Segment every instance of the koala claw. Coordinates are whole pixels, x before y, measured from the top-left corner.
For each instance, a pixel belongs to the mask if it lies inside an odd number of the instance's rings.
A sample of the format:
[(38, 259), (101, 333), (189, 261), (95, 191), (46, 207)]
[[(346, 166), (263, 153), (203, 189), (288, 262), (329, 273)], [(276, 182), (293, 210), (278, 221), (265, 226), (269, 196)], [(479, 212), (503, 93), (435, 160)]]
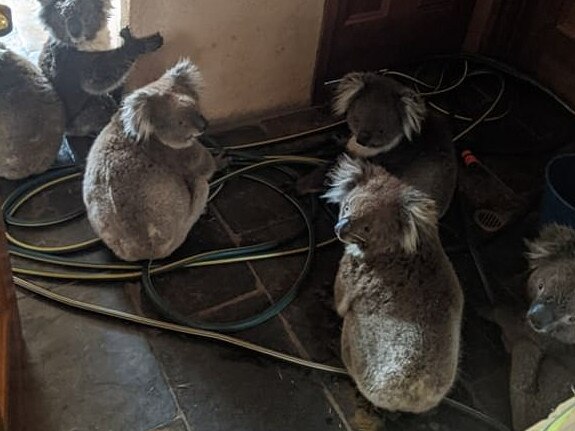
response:
[(129, 26), (125, 26), (127, 27), (122, 28), (120, 32), (120, 35), (125, 42), (127, 42), (135, 38), (133, 36), (131, 33)]

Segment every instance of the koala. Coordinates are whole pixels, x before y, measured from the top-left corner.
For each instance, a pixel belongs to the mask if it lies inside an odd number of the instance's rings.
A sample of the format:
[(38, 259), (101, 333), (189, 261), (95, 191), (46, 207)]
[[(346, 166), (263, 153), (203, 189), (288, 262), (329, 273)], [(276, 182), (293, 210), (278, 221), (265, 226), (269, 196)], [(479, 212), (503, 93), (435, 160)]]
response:
[(575, 345), (567, 345), (534, 330), (525, 320), (525, 312), (520, 309), (502, 306), (483, 314), (487, 318), (496, 323), (501, 327), (506, 348), (511, 356), (511, 364), (509, 388), (514, 431), (522, 431), (537, 422), (545, 418), (562, 402), (572, 397), (575, 384), (575, 362), (573, 358), (575, 354)]
[(184, 58), (156, 81), (135, 91), (125, 99), (120, 110), (97, 138), (88, 155), (83, 185), (83, 196), (88, 218), (95, 232), (118, 257), (127, 261), (135, 261), (165, 258), (181, 245), (207, 205), (209, 189), (208, 181), (216, 170), (216, 161), (198, 139), (208, 126), (198, 107), (200, 74), (195, 65)]
[(403, 181), (428, 195), (436, 202), (440, 219), (448, 209), (455, 190), (457, 178), (457, 162), (447, 123), (440, 117), (427, 111), (424, 102), (416, 92), (390, 78), (372, 73), (360, 73), (354, 72), (345, 76), (337, 87), (333, 108), (336, 114), (345, 116), (352, 135), (347, 144), (347, 151), (350, 155), (368, 160), (384, 167), (393, 175), (397, 176)]
[(527, 243), (528, 250), (527, 257), (531, 271), (527, 284), (527, 296), (531, 302), (527, 315), (527, 319), (535, 331), (553, 338), (564, 343), (575, 344), (575, 229), (562, 225), (552, 224), (544, 227), (536, 239)]
[(64, 104), (66, 116), (66, 134), (78, 136), (96, 136), (109, 121), (119, 107), (110, 93), (119, 88), (123, 83), (136, 59), (141, 55), (155, 51), (163, 45), (163, 39), (158, 33), (142, 38), (133, 37), (128, 27), (122, 29), (120, 35), (123, 40), (123, 45), (116, 49), (111, 49), (107, 24), (108, 14), (111, 7), (110, 0), (39, 0), (41, 4), (40, 18), (51, 35), (44, 47), (39, 60), (42, 71), (52, 82)]
[(423, 193), (393, 176), (380, 166), (343, 156), (329, 176), (330, 187), (324, 196), (329, 202), (339, 204), (339, 218), (335, 228), (336, 235), (346, 246), (336, 277), (334, 288), (336, 311), (343, 319), (341, 343), (342, 360), (361, 393), (375, 406), (391, 411), (422, 413), (434, 407), (446, 396), (455, 381), (458, 365), (463, 298), (461, 287), (452, 266), (443, 249), (438, 234), (436, 204)]
[(64, 133), (64, 112), (62, 104), (51, 84), (36, 66), (7, 48), (0, 42), (0, 176), (12, 180), (19, 179), (43, 172), (49, 168), (56, 159)]

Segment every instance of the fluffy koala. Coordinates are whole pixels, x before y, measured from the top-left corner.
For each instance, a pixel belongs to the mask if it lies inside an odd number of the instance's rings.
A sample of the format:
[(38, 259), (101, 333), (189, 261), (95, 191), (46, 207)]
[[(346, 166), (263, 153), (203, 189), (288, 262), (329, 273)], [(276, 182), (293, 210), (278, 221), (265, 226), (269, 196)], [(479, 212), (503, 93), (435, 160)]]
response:
[(198, 107), (199, 70), (188, 60), (182, 60), (156, 81), (135, 91), (126, 98), (120, 110), (97, 138), (88, 156), (83, 186), (83, 194), (89, 220), (94, 230), (109, 248), (121, 259), (132, 261), (165, 258), (182, 244), (191, 229), (206, 207), (209, 189), (208, 182), (217, 167), (211, 153), (197, 140), (208, 126)]
[(352, 135), (347, 145), (347, 152), (353, 156), (364, 158), (385, 168), (391, 173), (431, 197), (437, 204), (439, 217), (443, 216), (449, 206), (456, 186), (457, 166), (454, 147), (452, 143), (448, 125), (439, 117), (428, 112), (424, 102), (417, 93), (390, 78), (372, 73), (350, 73), (343, 78), (337, 88), (333, 107), (336, 114), (345, 115)]
[(524, 312), (518, 309), (502, 307), (489, 312), (486, 317), (501, 326), (506, 347), (511, 355), (511, 364), (509, 388), (511, 403), (514, 430), (523, 431), (538, 421), (543, 419), (561, 403), (572, 396), (575, 383), (575, 363), (573, 359), (575, 352), (575, 345), (568, 345), (557, 341), (539, 332), (535, 332), (531, 326), (526, 323)]
[(531, 304), (527, 314), (527, 318), (534, 330), (564, 343), (575, 344), (575, 229), (565, 226), (554, 224), (544, 227), (536, 239), (527, 243), (529, 251), (527, 255), (531, 270), (527, 285), (527, 293)]
[(343, 362), (363, 395), (376, 406), (392, 411), (419, 413), (433, 408), (445, 397), (455, 380), (458, 364), (463, 296), (457, 277), (443, 249), (438, 235), (435, 203), (421, 192), (405, 184), (381, 167), (344, 156), (330, 175), (331, 185), (324, 198), (340, 206), (339, 219), (335, 228), (337, 236), (346, 246), (335, 281), (335, 301), (337, 312), (343, 319), (341, 345)]
[(64, 131), (64, 113), (62, 104), (51, 85), (38, 68), (0, 43), (0, 176), (10, 179), (19, 179), (46, 171), (56, 159)]
[(107, 27), (108, 14), (111, 7), (110, 0), (39, 0), (42, 6), (40, 14), (41, 19), (51, 35), (45, 45), (40, 58), (40, 68), (53, 83), (64, 104), (66, 115), (66, 132), (70, 135), (88, 136), (98, 134), (108, 122), (117, 109), (117, 104), (110, 93), (122, 85), (133, 64), (140, 55), (157, 50), (164, 43), (159, 33), (143, 38), (134, 38), (127, 27), (120, 34), (124, 42), (120, 48), (109, 50), (109, 35)]

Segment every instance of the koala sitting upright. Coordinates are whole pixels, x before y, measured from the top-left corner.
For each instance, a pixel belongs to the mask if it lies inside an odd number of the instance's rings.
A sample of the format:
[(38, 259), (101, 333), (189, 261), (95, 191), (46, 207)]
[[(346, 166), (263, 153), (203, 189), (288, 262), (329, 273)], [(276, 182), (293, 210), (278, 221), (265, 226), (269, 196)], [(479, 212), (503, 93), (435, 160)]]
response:
[(107, 124), (117, 108), (117, 104), (109, 93), (121, 86), (136, 59), (143, 54), (155, 51), (163, 45), (162, 37), (158, 34), (142, 38), (134, 38), (127, 27), (120, 32), (124, 42), (122, 47), (111, 50), (106, 48), (107, 23), (108, 13), (111, 7), (110, 0), (39, 0), (42, 5), (40, 15), (41, 19), (52, 35), (46, 43), (40, 58), (40, 66), (43, 72), (52, 82), (65, 107), (67, 125), (66, 134), (82, 136), (95, 135)]
[(338, 237), (346, 246), (335, 281), (335, 301), (337, 312), (343, 319), (341, 345), (343, 362), (363, 395), (376, 406), (392, 411), (419, 413), (429, 410), (438, 404), (452, 387), (457, 371), (463, 298), (459, 282), (450, 262), (444, 252), (438, 235), (435, 203), (421, 192), (405, 184), (378, 166), (343, 156), (330, 176), (331, 186), (324, 198), (340, 206), (339, 219), (335, 228)]
[(32, 175), (41, 173), (48, 169), (56, 159), (64, 132), (64, 111), (61, 103), (51, 84), (36, 66), (7, 48), (0, 42), (0, 176), (9, 179), (19, 179)]
[(457, 166), (455, 152), (447, 124), (438, 116), (428, 112), (423, 101), (417, 93), (390, 78), (372, 73), (350, 73), (344, 77), (338, 86), (334, 103), (334, 111), (339, 115), (345, 115), (352, 135), (347, 145), (347, 152), (353, 156), (366, 159), (383, 167), (406, 183), (427, 194), (436, 202), (439, 217), (443, 217), (449, 206), (456, 186)]
[(121, 109), (97, 138), (88, 156), (83, 188), (83, 194), (89, 220), (96, 233), (117, 256), (128, 261), (165, 258), (184, 242), (189, 231), (206, 207), (209, 190), (208, 182), (217, 167), (211, 153), (197, 140), (208, 124), (198, 109), (199, 70), (188, 60), (182, 60), (156, 81), (135, 91), (126, 98)]
[(526, 317), (534, 330), (564, 343), (575, 344), (575, 229), (561, 225), (553, 224), (544, 227), (537, 239), (527, 243), (529, 250), (528, 257), (531, 273), (528, 282), (527, 294), (531, 304)]

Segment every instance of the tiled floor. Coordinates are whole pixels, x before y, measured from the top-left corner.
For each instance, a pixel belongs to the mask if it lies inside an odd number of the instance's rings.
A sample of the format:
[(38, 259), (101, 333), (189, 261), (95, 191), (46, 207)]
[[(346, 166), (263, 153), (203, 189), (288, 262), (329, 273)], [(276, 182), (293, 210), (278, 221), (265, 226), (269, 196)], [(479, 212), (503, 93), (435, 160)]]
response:
[[(370, 408), (345, 377), (310, 370), (211, 341), (128, 325), (58, 307), (25, 291), (18, 292), (26, 349), (22, 429), (32, 431), (113, 430), (229, 431), (348, 430), (379, 431), (483, 431), (486, 425), (445, 403), (426, 415), (390, 415)], [(442, 221), (443, 238), (466, 293), (461, 369), (452, 397), (509, 425), (508, 362), (497, 327), (478, 316), (489, 302), (470, 254), (464, 251), (464, 220), (456, 204)], [(181, 313), (196, 318), (221, 322), (246, 317), (276, 301), (295, 280), (303, 262), (302, 255), (280, 259), (182, 271), (156, 278), (161, 294)], [(519, 84), (510, 85), (510, 113), (503, 121), (479, 128), (468, 142), (520, 194), (541, 186), (542, 168), (555, 148), (571, 143), (575, 134), (572, 119), (538, 93)], [(258, 327), (238, 334), (241, 338), (291, 354), (339, 366), (339, 321), (332, 307), (332, 282), (342, 248), (338, 245), (318, 250), (312, 271), (294, 302), (279, 316)], [(210, 206), (179, 254), (255, 243), (280, 237), (299, 229), (301, 224), (285, 201), (259, 184), (239, 179), (228, 184)], [(500, 303), (521, 296), (523, 266), (521, 238), (534, 232), (538, 194), (533, 194), (535, 207), (508, 231), (492, 240), (471, 231), (482, 242), (478, 253), (487, 273), (494, 300)], [(108, 284), (71, 282), (51, 283), (41, 281), (64, 295), (125, 311), (155, 315), (136, 282)], [(223, 145), (281, 135), (331, 121), (325, 110), (312, 109), (234, 129), (216, 136)], [(38, 197), (21, 210), (23, 215), (40, 216), (63, 210), (64, 206), (82, 205), (78, 186), (71, 185), (67, 190), (59, 189)], [(28, 231), (14, 230), (15, 235), (38, 243), (67, 243), (90, 235), (86, 222), (80, 220), (61, 230)], [(274, 148), (279, 153), (336, 145), (345, 129)], [(327, 238), (333, 225), (323, 214), (316, 221), (319, 238)], [(71, 142), (79, 160), (85, 154), (87, 142)], [(15, 185), (4, 180), (0, 185), (4, 197)], [(529, 153), (522, 156), (494, 155), (502, 150)], [(469, 172), (461, 170), (461, 184), (469, 179)], [(91, 257), (106, 258), (105, 251)]]

